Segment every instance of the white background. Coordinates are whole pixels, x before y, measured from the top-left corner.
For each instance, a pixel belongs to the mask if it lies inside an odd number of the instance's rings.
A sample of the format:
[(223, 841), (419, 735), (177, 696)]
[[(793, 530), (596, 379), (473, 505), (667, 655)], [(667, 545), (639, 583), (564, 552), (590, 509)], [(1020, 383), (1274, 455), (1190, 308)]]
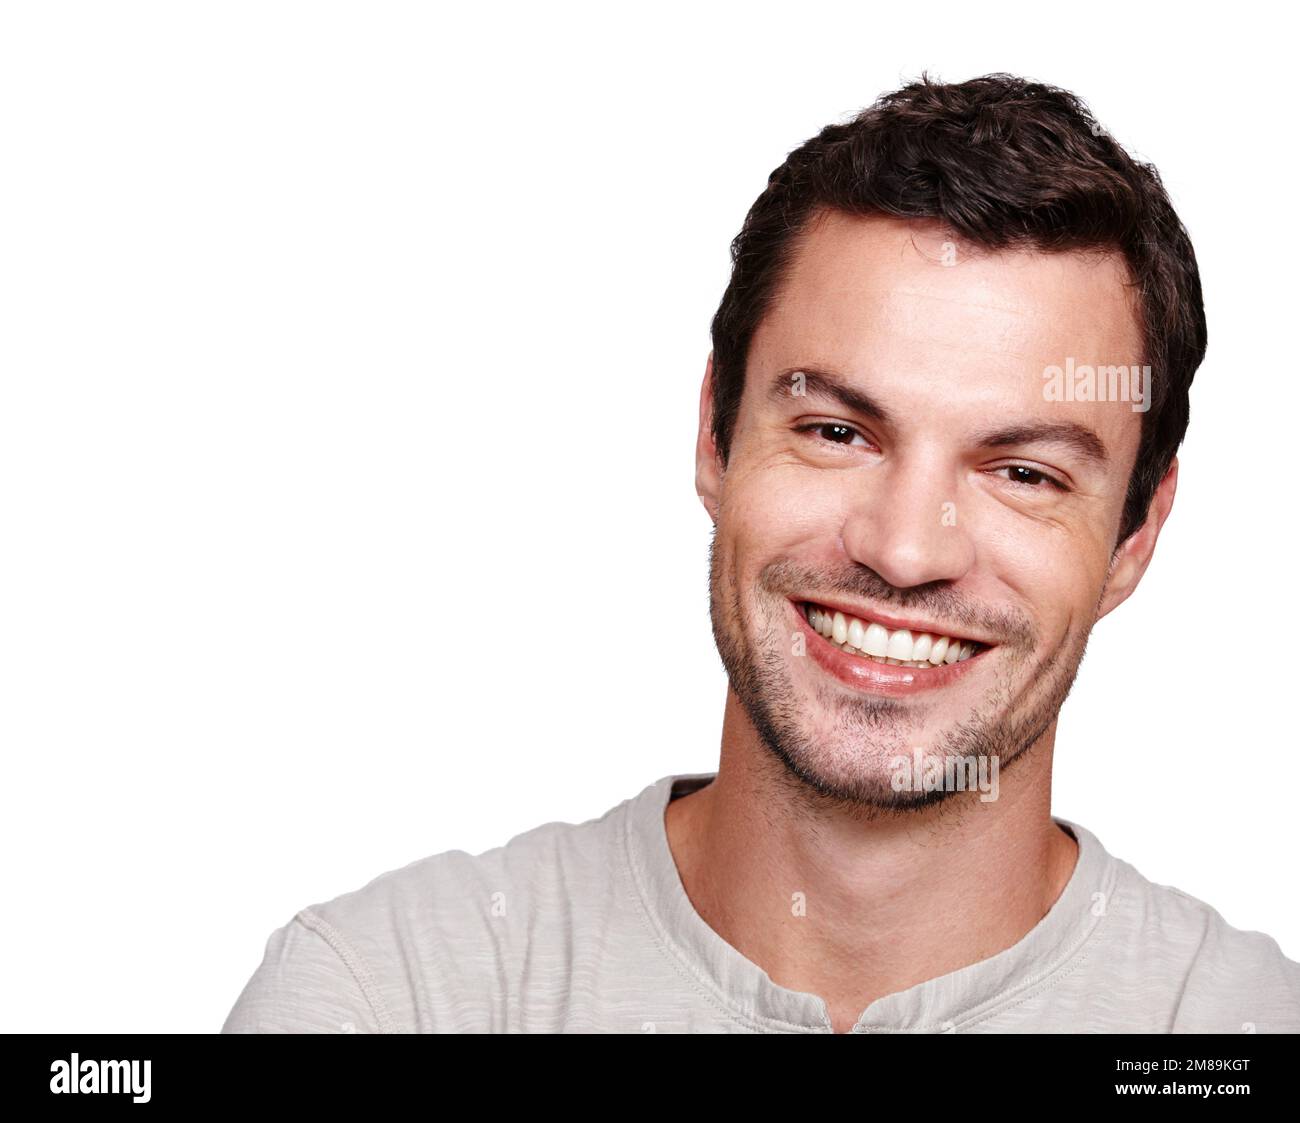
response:
[(1294, 51), (1265, 6), (1237, 5), (1211, 22), (1180, 5), (907, 7), (853, 4), (589, 6), (356, 3), (45, 3), (0, 8), (0, 714), (7, 1031), (216, 1031), (261, 957), (267, 936), (296, 912), (433, 852), (487, 849), (543, 821), (593, 818), (665, 774), (716, 768), (725, 680), (708, 629), (707, 520), (693, 487), (696, 406), (712, 315), (728, 278), (728, 244), (769, 174), (798, 143), (922, 72), (951, 82), (1003, 69), (1074, 89), (1133, 154), (1156, 163), (1196, 246), (1205, 286), (1211, 348), (1196, 381), (1177, 503), (1142, 588), (1097, 629), (1061, 724), (1054, 812), (1090, 827), (1113, 854), (1215, 906), (1234, 926), (1264, 930), (1300, 960), (1294, 819), (1296, 765), (1295, 436)]

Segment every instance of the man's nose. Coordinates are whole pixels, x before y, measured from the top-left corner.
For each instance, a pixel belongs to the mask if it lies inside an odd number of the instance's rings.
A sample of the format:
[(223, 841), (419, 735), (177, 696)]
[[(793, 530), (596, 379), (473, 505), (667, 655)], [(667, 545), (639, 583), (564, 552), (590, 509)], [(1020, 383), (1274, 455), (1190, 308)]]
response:
[(975, 560), (974, 540), (963, 518), (956, 474), (933, 463), (925, 465), (913, 459), (882, 466), (850, 484), (845, 491), (842, 536), (845, 550), (852, 559), (870, 568), (896, 588), (907, 588), (937, 581), (956, 581), (967, 573)]

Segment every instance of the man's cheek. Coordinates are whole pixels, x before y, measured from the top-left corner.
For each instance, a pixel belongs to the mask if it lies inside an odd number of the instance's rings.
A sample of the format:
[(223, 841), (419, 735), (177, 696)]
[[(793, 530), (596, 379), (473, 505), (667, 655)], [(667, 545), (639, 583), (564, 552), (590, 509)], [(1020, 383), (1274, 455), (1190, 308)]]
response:
[(815, 477), (810, 480), (806, 472), (797, 479), (773, 481), (773, 485), (755, 494), (751, 501), (757, 518), (762, 520), (765, 535), (774, 542), (797, 543), (837, 540), (847, 518), (853, 509), (852, 489), (836, 485), (841, 481), (830, 481)]

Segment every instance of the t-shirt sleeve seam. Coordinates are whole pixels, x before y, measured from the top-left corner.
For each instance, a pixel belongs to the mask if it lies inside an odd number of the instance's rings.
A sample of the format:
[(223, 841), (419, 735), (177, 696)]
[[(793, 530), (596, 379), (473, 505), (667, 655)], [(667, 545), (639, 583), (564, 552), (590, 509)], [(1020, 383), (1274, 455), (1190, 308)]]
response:
[(324, 939), (344, 963), (359, 987), (382, 1033), (395, 1034), (394, 1021), (386, 1003), (379, 991), (369, 967), (364, 958), (341, 932), (322, 917), (310, 909), (304, 908), (297, 913), (295, 919)]

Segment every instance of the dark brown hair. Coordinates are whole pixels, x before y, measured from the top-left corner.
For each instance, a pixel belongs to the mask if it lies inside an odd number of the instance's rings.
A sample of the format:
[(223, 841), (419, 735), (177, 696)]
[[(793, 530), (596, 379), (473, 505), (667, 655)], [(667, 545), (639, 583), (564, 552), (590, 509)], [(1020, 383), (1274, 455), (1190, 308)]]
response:
[(1206, 350), (1206, 328), (1199, 275), (1192, 246), (1153, 166), (1134, 160), (1101, 128), (1077, 96), (1056, 87), (997, 72), (954, 85), (932, 82), (927, 76), (882, 97), (847, 123), (830, 125), (789, 154), (750, 209), (731, 247), (732, 276), (712, 321), (714, 415), (712, 431), (725, 467), (741, 398), (750, 343), (792, 261), (800, 236), (825, 207), (852, 214), (936, 219), (975, 246), (1043, 251), (1118, 251), (1127, 262), (1136, 293), (1145, 364), (1152, 366), (1150, 407), (1143, 413), (1140, 445), (1129, 485), (1118, 539), (1120, 543), (1143, 523), (1154, 492), (1182, 441), (1189, 420), (1189, 387)]

